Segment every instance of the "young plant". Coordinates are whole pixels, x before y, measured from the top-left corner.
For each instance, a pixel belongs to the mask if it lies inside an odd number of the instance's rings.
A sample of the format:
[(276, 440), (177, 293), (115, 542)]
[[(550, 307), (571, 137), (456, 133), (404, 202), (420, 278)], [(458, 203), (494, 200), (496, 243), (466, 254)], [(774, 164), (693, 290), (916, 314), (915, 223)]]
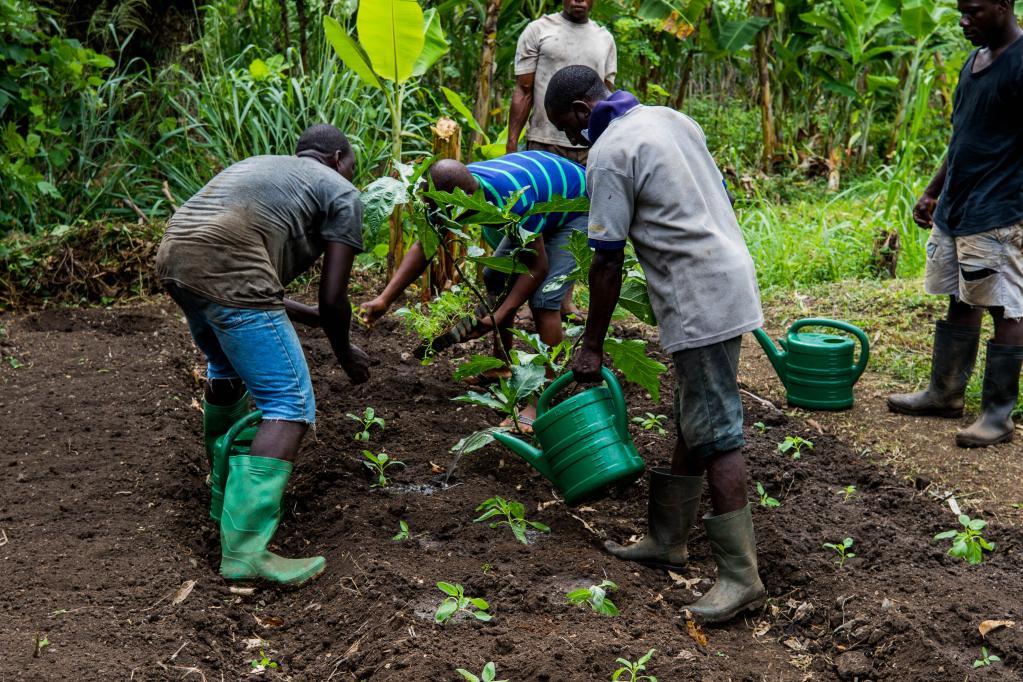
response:
[(371, 407), (367, 407), (364, 411), (362, 418), (352, 413), (347, 413), (346, 417), (360, 424), (361, 430), (353, 436), (356, 442), (368, 442), (370, 439), (370, 428), (377, 425), (381, 431), (385, 428), (385, 419), (375, 416), (375, 410)]
[(546, 381), (546, 373), (543, 366), (532, 364), (514, 364), (510, 366), (511, 378), (500, 378), (497, 384), (488, 386), (485, 393), (471, 390), (465, 394), (454, 398), (455, 401), (490, 408), (512, 419), (513, 423), (518, 424), (519, 405), (526, 402), (539, 391)]
[(461, 668), (455, 669), (463, 678), (469, 682), (508, 682), (508, 680), (496, 680), (496, 665), (492, 662), (487, 662), (479, 676)]
[[(651, 648), (648, 652), (641, 657), (636, 662), (632, 662), (624, 658), (619, 658), (615, 661), (622, 666), (615, 671), (611, 678), (612, 682), (616, 682), (620, 680), (623, 682), (657, 682), (657, 678), (651, 675), (642, 675), (638, 674), (646, 671), (646, 665), (649, 661), (656, 650)], [(625, 677), (626, 673), (629, 677)]]
[(633, 417), (631, 421), (647, 431), (654, 431), (660, 435), (664, 435), (666, 431), (663, 425), (667, 420), (667, 416), (659, 414), (655, 415), (647, 411), (643, 416), (639, 416)]
[(405, 466), (403, 462), (391, 459), (390, 456), (385, 453), (374, 454), (367, 450), (363, 450), (362, 453), (365, 460), (363, 464), (374, 473), (378, 480), (370, 487), (386, 487), (390, 484), (391, 480), (386, 474), (387, 469), (393, 466)]
[(760, 498), (759, 502), (762, 507), (768, 508), (779, 507), (780, 503), (777, 499), (769, 496), (761, 482), (756, 482), (756, 491)]
[(856, 556), (853, 552), (849, 551), (853, 545), (853, 539), (849, 537), (845, 537), (840, 543), (824, 543), (822, 547), (834, 550), (838, 555), (838, 559), (836, 559), (836, 563), (838, 563), (840, 568), (844, 566), (845, 561)]
[(480, 522), (503, 515), (503, 519), (491, 523), (490, 528), (496, 528), (500, 525), (508, 525), (516, 539), (523, 544), (528, 544), (526, 533), (527, 527), (531, 527), (543, 533), (550, 533), (550, 528), (541, 522), (531, 521), (524, 518), (524, 506), (518, 502), (506, 500), (498, 496), (486, 500), (476, 508), (477, 512), (485, 510), (483, 514), (473, 521)]
[(587, 605), (594, 611), (601, 614), (611, 616), (619, 615), (619, 610), (615, 605), (606, 595), (608, 591), (616, 591), (618, 588), (617, 584), (609, 580), (604, 580), (598, 585), (593, 585), (566, 593), (566, 598), (570, 604)]
[(488, 613), (489, 605), (484, 599), (465, 596), (463, 585), (444, 582), (438, 582), (436, 587), (448, 595), (439, 605), (434, 618), (437, 623), (444, 624), (460, 612), (465, 612), (478, 620), (486, 622), (491, 620), (492, 616)]
[(280, 665), (268, 657), (262, 648), (259, 653), (261, 658), (250, 661), (250, 664), (253, 669), (253, 673), (261, 672), (270, 669), (277, 669)]
[(989, 666), (993, 663), (1001, 660), (997, 655), (989, 654), (988, 649), (982, 646), (981, 653), (981, 658), (973, 661), (973, 668), (976, 669), (976, 668)]
[(843, 502), (848, 502), (850, 498), (856, 491), (856, 486), (850, 484), (841, 489), (835, 492), (838, 495), (843, 495)]
[(758, 421), (753, 424), (754, 428), (758, 430), (762, 435), (766, 431), (767, 427), (764, 422)]
[(778, 444), (778, 451), (784, 454), (790, 454), (793, 460), (797, 460), (801, 459), (801, 455), (804, 448), (813, 450), (814, 445), (812, 441), (796, 436), (786, 436), (784, 440)]
[(407, 540), (410, 538), (410, 534), (408, 525), (406, 521), (400, 519), (399, 524), (400, 531), (392, 537), (393, 541), (399, 542)]
[(982, 562), (984, 551), (990, 552), (995, 550), (995, 544), (986, 540), (981, 534), (987, 523), (981, 519), (971, 519), (967, 514), (962, 514), (957, 517), (964, 530), (950, 530), (936, 534), (933, 539), (938, 540), (952, 539), (952, 544), (947, 554), (951, 556), (964, 559), (967, 563), (974, 565)]

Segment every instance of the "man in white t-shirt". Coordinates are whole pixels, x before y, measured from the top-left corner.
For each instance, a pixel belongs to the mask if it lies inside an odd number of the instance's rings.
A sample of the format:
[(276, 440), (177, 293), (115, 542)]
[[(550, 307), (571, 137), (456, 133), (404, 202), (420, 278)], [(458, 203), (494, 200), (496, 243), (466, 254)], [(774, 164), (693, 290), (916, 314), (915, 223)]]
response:
[(609, 88), (613, 87), (617, 66), (616, 46), (613, 38), (607, 30), (588, 18), (594, 0), (564, 0), (562, 12), (545, 15), (530, 23), (519, 37), (515, 58), (516, 87), (512, 97), (507, 148), (507, 153), (518, 152), (518, 138), (528, 119), (529, 123), (526, 133), (527, 149), (551, 152), (585, 166), (588, 147), (575, 145), (549, 121), (543, 105), (547, 84), (555, 72), (568, 65), (585, 65), (595, 70)]

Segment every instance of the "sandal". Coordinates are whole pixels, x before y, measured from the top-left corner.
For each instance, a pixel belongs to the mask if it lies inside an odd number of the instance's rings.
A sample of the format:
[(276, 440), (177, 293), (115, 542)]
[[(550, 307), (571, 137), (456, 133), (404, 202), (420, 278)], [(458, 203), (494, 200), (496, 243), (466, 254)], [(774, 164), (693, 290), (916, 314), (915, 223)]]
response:
[[(533, 430), (532, 426), (534, 422), (534, 418), (520, 415), (517, 419), (520, 431), (525, 434), (532, 434)], [(500, 427), (511, 428), (515, 425), (510, 417), (504, 420), (500, 423)]]

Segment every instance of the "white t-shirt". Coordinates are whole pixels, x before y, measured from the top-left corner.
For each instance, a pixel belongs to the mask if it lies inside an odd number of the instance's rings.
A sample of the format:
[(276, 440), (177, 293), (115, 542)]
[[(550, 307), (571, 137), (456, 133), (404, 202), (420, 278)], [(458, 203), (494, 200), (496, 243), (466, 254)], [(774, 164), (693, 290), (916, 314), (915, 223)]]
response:
[(648, 294), (659, 326), (661, 345), (667, 353), (714, 344), (760, 327), (763, 319), (754, 265), (722, 182), (722, 177), (707, 148), (703, 131), (691, 118), (666, 107), (638, 106), (612, 121), (591, 148), (586, 173), (590, 200), (589, 237), (594, 247), (621, 248), (630, 238), (647, 279)]
[(566, 136), (558, 130), (547, 118), (544, 101), (547, 86), (552, 76), (561, 68), (572, 65), (582, 65), (592, 67), (606, 82), (613, 83), (617, 70), (617, 57), (614, 39), (606, 29), (591, 20), (580, 24), (567, 19), (560, 13), (546, 15), (528, 24), (518, 40), (515, 58), (515, 76), (534, 73), (533, 100), (532, 114), (526, 132), (527, 140), (546, 144), (573, 147)]

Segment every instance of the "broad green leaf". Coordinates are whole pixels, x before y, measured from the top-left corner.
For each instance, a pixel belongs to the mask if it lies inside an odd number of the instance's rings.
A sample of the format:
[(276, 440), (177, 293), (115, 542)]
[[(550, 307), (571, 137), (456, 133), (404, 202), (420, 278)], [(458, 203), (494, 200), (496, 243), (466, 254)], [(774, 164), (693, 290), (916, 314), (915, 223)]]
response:
[(856, 20), (862, 33), (866, 34), (871, 32), (882, 23), (898, 11), (900, 0), (841, 0), (842, 5), (846, 8), (856, 7), (857, 13), (861, 7), (866, 11)]
[(569, 275), (569, 279), (576, 281), (587, 282), (588, 276), (593, 256), (593, 251), (589, 245), (587, 234), (581, 231), (574, 231), (570, 234), (568, 243), (561, 248), (570, 252), (576, 260), (576, 269)]
[(570, 199), (565, 198), (560, 195), (555, 195), (550, 201), (537, 203), (524, 214), (522, 218), (527, 218), (534, 215), (560, 212), (567, 213), (589, 213), (590, 203), (588, 198), (584, 196)]
[(479, 257), (468, 258), (472, 261), (499, 272), (509, 274), (524, 274), (529, 272), (529, 268), (525, 264), (518, 260), (509, 256), (485, 256)]
[(484, 599), (480, 598), (469, 598), (470, 603), (482, 610), (485, 610), (489, 609), (489, 605)]
[(467, 123), (471, 129), (483, 135), (485, 134), (481, 127), (458, 93), (442, 85), (440, 89), (449, 103)]
[(973, 519), (969, 522), (968, 527), (972, 530), (978, 531), (984, 529), (986, 525), (985, 521), (981, 519)]
[(454, 601), (446, 600), (440, 604), (435, 614), (435, 621), (438, 623), (442, 623), (451, 617), (457, 610), (457, 605)]
[(369, 241), (374, 241), (379, 230), (387, 221), (393, 212), (395, 207), (408, 202), (409, 198), (407, 188), (401, 180), (387, 176), (375, 180), (362, 191), (360, 198), (363, 205), (363, 229)]
[(453, 401), (466, 403), (494, 409), (503, 412), (505, 409), (505, 403), (490, 395), (472, 391), (470, 391), (466, 394), (452, 398)]
[(373, 0), (369, 2), (360, 2), (356, 22), (360, 44), (366, 52), (374, 72), (381, 78), (399, 83), (406, 81), (412, 74), (413, 67), (423, 50), (425, 42), (423, 12), (417, 0)]
[(469, 682), (481, 682), (480, 678), (474, 674), (462, 668), (459, 668), (455, 671), (460, 674), (463, 678)]
[(439, 582), (435, 585), (437, 585), (438, 589), (451, 596), (457, 597), (459, 591), (457, 587), (451, 583), (445, 582)]
[(958, 531), (952, 530), (939, 533), (934, 536), (934, 540), (938, 540), (949, 539), (954, 538)]
[(647, 287), (644, 281), (637, 278), (626, 278), (622, 285), (618, 304), (645, 323), (652, 325), (657, 323), (651, 306)]
[(770, 24), (769, 19), (762, 17), (749, 17), (742, 20), (726, 21), (720, 26), (718, 36), (718, 45), (722, 50), (731, 54), (737, 53), (752, 43), (758, 33)]
[(650, 358), (646, 353), (646, 341), (635, 339), (622, 340), (611, 338), (606, 338), (604, 344), (604, 350), (609, 356), (614, 366), (621, 371), (626, 380), (634, 382), (649, 392), (655, 403), (660, 401), (660, 375), (667, 371), (667, 367), (663, 364)]
[(493, 617), (488, 613), (480, 611), (477, 611), (472, 613), (477, 620), (487, 622), (491, 621)]
[(418, 77), (424, 75), (427, 70), (449, 51), (450, 46), (443, 29), (436, 8), (431, 8), (424, 13), (424, 47), (413, 67), (412, 75)]
[(249, 65), (248, 70), (253, 79), (260, 81), (267, 78), (272, 74), (266, 63), (262, 59), (256, 58)]
[(507, 220), (503, 213), (496, 207), (486, 200), (482, 190), (478, 190), (472, 195), (467, 195), (461, 188), (457, 188), (452, 192), (445, 192), (437, 189), (422, 192), (422, 196), (431, 199), (439, 206), (450, 206), (475, 213), (459, 221), (468, 224), (506, 224)]
[(516, 400), (523, 400), (539, 389), (546, 382), (546, 371), (543, 366), (535, 365), (527, 365), (525, 366), (514, 366), (511, 368), (512, 374), (512, 378), (508, 381), (508, 385), (516, 397)]
[(816, 11), (814, 12), (808, 12), (800, 14), (799, 17), (803, 22), (816, 27), (828, 29), (838, 35), (842, 34), (841, 26), (831, 17), (827, 16)]
[(423, 248), (425, 256), (427, 260), (432, 259), (441, 243), (441, 238), (436, 229), (430, 225), (427, 221), (423, 220), (418, 222), (416, 229), (418, 238)]
[(470, 359), (460, 364), (453, 375), (454, 381), (461, 381), (466, 378), (475, 376), (489, 370), (496, 369), (504, 366), (504, 361), (492, 356), (478, 355), (472, 355)]
[(932, 14), (933, 2), (925, 2), (925, 0), (907, 0), (902, 8), (901, 17), (901, 23), (904, 31), (918, 41), (925, 40), (937, 28), (938, 22)]
[(869, 74), (866, 77), (868, 92), (873, 92), (879, 89), (894, 89), (898, 87), (900, 83), (899, 78), (892, 76), (880, 76)]
[(363, 82), (378, 89), (382, 89), (382, 85), (363, 50), (344, 30), (336, 20), (326, 14), (323, 19), (323, 23), (325, 34), (335, 52), (347, 67), (356, 73)]

